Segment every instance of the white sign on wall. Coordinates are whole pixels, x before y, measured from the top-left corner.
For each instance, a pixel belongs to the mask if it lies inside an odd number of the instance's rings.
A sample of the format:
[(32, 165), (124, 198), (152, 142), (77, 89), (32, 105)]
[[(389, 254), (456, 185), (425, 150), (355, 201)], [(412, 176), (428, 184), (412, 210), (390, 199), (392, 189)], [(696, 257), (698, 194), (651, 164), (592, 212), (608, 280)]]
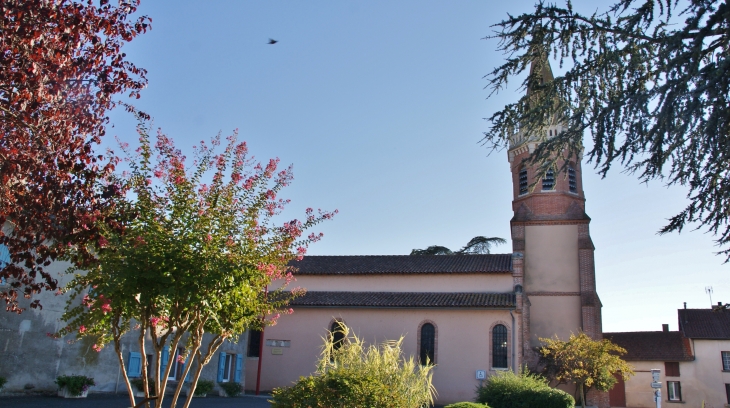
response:
[(476, 379), (480, 380), (484, 380), (486, 377), (486, 370), (476, 370)]

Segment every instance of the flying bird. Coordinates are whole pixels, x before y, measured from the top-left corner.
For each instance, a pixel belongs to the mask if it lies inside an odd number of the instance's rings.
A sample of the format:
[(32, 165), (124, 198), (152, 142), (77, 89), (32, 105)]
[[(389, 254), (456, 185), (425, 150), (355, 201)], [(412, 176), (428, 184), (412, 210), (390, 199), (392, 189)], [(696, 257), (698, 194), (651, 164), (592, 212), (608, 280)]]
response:
[(269, 45), (272, 45), (277, 43), (279, 41), (270, 38), (268, 42)]

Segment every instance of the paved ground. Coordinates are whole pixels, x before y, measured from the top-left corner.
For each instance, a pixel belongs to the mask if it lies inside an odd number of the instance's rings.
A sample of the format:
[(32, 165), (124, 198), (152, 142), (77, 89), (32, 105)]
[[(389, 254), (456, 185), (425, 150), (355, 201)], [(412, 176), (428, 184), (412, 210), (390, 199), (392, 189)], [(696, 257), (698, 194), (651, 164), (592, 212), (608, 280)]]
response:
[[(49, 407), (72, 408), (122, 408), (129, 407), (129, 399), (124, 395), (113, 395), (93, 394), (88, 397), (81, 399), (66, 399), (53, 396), (34, 396), (0, 397), (0, 407), (27, 408), (45, 408)], [(233, 398), (226, 398), (209, 396), (205, 398), (194, 398), (190, 406), (192, 408), (269, 408), (270, 406), (265, 397), (245, 396)], [(169, 399), (167, 398), (168, 403), (163, 405), (169, 408)], [(177, 406), (181, 406), (180, 401)]]

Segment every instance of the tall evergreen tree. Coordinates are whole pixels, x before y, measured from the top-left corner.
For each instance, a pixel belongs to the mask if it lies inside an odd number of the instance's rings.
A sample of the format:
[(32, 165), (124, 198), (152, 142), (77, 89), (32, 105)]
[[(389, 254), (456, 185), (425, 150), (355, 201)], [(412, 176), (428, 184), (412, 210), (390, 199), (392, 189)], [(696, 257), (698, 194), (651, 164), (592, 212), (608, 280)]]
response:
[[(585, 15), (575, 11), (569, 0), (564, 7), (539, 2), (533, 12), (507, 18), (494, 26), (497, 32), (488, 38), (500, 39), (499, 49), (507, 54), (507, 61), (487, 75), (492, 95), (505, 87), (508, 79), (527, 71), (523, 86), (530, 91), (516, 103), (509, 104), (489, 117), (491, 125), (482, 142), (492, 148), (503, 148), (516, 133), (529, 134), (540, 142), (531, 160), (545, 171), (554, 164), (557, 151), (576, 157), (583, 148), (583, 134), (588, 129), (593, 140), (586, 154), (603, 177), (616, 164), (637, 175), (642, 182), (658, 179), (669, 185), (679, 185), (688, 188), (689, 205), (672, 217), (660, 233), (679, 232), (691, 223), (714, 234), (724, 256), (730, 260), (730, 127), (730, 59), (730, 3), (717, 0), (620, 0), (606, 11)], [(550, 57), (570, 66), (568, 70), (551, 81), (542, 81), (545, 65)], [(557, 134), (547, 132), (546, 127), (557, 120), (564, 126)]]

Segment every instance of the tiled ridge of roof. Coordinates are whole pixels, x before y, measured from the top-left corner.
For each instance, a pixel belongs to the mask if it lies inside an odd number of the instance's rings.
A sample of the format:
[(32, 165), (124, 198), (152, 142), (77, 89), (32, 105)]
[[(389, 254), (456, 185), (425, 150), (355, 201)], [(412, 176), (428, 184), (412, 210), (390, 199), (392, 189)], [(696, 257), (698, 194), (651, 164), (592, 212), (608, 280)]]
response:
[(695, 358), (692, 355), (689, 340), (683, 336), (681, 332), (677, 331), (653, 331), (649, 332), (623, 332), (603, 333), (603, 337), (620, 346), (627, 350), (627, 354), (620, 356), (627, 361), (691, 361)]
[(367, 307), (400, 308), (441, 307), (450, 308), (513, 308), (515, 304), (515, 293), (480, 293), (464, 292), (460, 293), (448, 292), (444, 293), (428, 292), (349, 292), (327, 291), (308, 291), (304, 296), (294, 299), (289, 305), (304, 307)]
[(698, 309), (679, 309), (678, 314), (679, 326), (685, 337), (696, 339), (730, 339), (730, 311), (726, 310)]
[(487, 254), (485, 255), (422, 255), (418, 256), (402, 255), (306, 256), (300, 261), (295, 261), (290, 264), (298, 269), (297, 274), (302, 275), (350, 275), (373, 274), (421, 274), (444, 273), (512, 273), (512, 254)]

